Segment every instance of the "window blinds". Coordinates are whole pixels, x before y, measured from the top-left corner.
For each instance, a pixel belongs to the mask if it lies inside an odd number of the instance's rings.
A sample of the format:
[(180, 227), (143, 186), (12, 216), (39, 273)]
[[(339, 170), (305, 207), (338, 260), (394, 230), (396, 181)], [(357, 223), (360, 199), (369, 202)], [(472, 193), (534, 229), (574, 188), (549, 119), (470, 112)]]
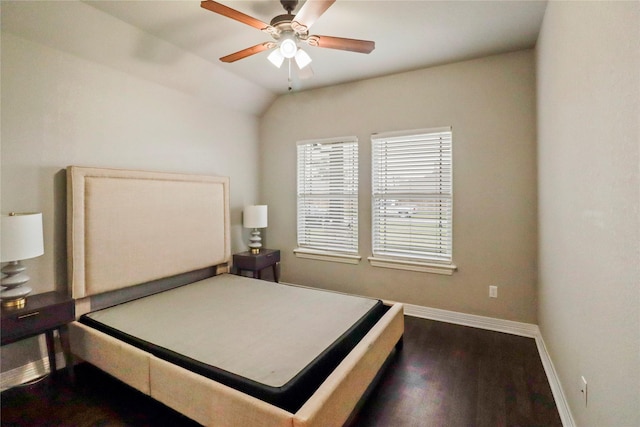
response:
[(452, 263), (452, 133), (450, 128), (440, 128), (400, 134), (377, 134), (372, 137), (372, 223), (373, 256), (409, 259), (447, 264)]
[(358, 247), (358, 144), (356, 138), (346, 138), (337, 140), (309, 141), (299, 142), (297, 148), (297, 225), (298, 247), (331, 252), (357, 253)]

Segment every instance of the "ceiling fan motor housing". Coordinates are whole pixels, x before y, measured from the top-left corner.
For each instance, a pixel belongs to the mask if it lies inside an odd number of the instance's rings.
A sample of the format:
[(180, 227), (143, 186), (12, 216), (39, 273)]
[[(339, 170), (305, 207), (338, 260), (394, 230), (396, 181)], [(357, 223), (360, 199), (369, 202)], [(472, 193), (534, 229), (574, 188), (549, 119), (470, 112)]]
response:
[(283, 14), (275, 17), (270, 21), (270, 26), (275, 27), (281, 30), (281, 31), (285, 31), (286, 29), (282, 27), (289, 27), (290, 30), (291, 23), (295, 15), (289, 14)]
[(270, 25), (265, 31), (269, 33), (276, 40), (280, 39), (282, 35), (294, 33), (296, 38), (303, 41), (307, 40), (308, 34), (307, 29), (294, 21), (295, 15), (289, 14), (283, 14), (275, 17), (271, 20)]

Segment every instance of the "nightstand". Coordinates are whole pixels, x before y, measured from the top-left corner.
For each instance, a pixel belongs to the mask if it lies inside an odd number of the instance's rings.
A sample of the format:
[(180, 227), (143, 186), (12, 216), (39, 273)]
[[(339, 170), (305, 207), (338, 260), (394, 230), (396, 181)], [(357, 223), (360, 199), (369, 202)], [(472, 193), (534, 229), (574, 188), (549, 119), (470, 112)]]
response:
[(242, 275), (242, 271), (249, 271), (253, 272), (253, 277), (256, 278), (261, 279), (261, 271), (272, 266), (274, 279), (277, 283), (279, 279), (280, 250), (262, 249), (258, 254), (254, 254), (249, 251), (236, 254), (233, 255), (233, 264), (238, 275)]
[(53, 331), (58, 330), (68, 373), (73, 377), (73, 369), (67, 324), (75, 320), (75, 307), (73, 299), (65, 294), (57, 292), (48, 292), (39, 294), (28, 296), (25, 307), (18, 309), (9, 309), (2, 307), (1, 312), (1, 346), (45, 333), (50, 369), (52, 373), (56, 371), (56, 363)]

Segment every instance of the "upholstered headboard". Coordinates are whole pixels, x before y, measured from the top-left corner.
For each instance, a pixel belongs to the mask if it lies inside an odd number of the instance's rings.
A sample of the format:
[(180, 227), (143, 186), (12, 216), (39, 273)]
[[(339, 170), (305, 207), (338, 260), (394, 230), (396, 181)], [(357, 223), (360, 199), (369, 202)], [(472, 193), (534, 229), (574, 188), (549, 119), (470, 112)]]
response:
[(229, 179), (224, 177), (78, 167), (73, 165), (67, 169), (68, 203), (68, 241), (69, 273), (72, 295), (76, 299), (82, 298), (225, 263), (230, 262)]

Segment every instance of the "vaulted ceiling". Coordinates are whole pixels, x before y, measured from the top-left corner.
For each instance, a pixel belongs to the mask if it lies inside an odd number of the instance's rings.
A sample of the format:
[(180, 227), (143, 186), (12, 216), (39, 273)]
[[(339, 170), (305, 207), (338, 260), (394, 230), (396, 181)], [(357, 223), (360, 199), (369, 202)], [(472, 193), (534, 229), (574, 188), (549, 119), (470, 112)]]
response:
[[(313, 77), (301, 80), (293, 70), (293, 90), (302, 90), (336, 84), (533, 47), (538, 36), (547, 1), (469, 1), (337, 0), (312, 26), (309, 33), (375, 41), (376, 48), (370, 55), (315, 47), (304, 47), (312, 59)], [(210, 62), (275, 94), (285, 93), (288, 88), (288, 67), (276, 68), (267, 59), (268, 52), (263, 52), (233, 63), (221, 63), (218, 58), (271, 39), (269, 35), (249, 26), (204, 9), (197, 0), (174, 1), (86, 1), (87, 4)], [(268, 23), (274, 16), (286, 13), (278, 0), (253, 0), (249, 1), (219, 0), (220, 3)], [(302, 0), (294, 13), (304, 5)]]

